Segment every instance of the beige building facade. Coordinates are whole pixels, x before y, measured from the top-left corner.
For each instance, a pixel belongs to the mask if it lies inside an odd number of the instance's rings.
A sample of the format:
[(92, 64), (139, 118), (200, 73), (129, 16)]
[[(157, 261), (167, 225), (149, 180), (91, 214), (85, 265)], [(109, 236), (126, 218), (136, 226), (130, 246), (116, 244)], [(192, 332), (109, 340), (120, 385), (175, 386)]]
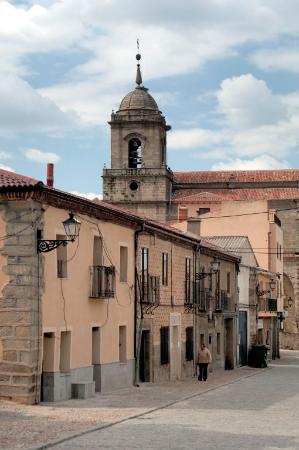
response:
[[(43, 183), (3, 171), (1, 175), (4, 180), (1, 190), (1, 227), (3, 234), (1, 251), (0, 366), (0, 397), (26, 403), (38, 403), (42, 400), (57, 401), (71, 398), (85, 398), (94, 394), (95, 390), (102, 392), (120, 387), (131, 386), (134, 380), (135, 357), (134, 352), (134, 285), (135, 281), (134, 254), (134, 241), (136, 224), (126, 214), (112, 209), (109, 205), (99, 204), (47, 187)], [(81, 223), (80, 235), (75, 242), (59, 246), (48, 252), (38, 252), (38, 244), (42, 238), (51, 246), (55, 242), (67, 239), (62, 223), (71, 210)]]

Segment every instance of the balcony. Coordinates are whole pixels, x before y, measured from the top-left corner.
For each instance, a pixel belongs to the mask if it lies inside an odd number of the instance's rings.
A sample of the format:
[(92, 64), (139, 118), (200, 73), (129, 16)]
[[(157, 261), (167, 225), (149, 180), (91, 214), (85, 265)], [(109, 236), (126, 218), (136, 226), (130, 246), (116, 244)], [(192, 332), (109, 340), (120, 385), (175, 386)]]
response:
[(148, 275), (140, 275), (139, 279), (140, 299), (141, 304), (149, 305), (158, 306), (160, 302), (160, 277), (147, 274)]
[(274, 316), (277, 312), (277, 299), (267, 298), (261, 298), (261, 296), (258, 300), (258, 309), (259, 315), (262, 315), (264, 313), (274, 313)]
[(230, 298), (228, 295), (227, 291), (221, 289), (220, 294), (216, 295), (215, 304), (215, 310), (218, 311), (229, 311), (230, 309)]
[(111, 267), (107, 266), (90, 266), (90, 293), (89, 298), (110, 298), (114, 297), (115, 291), (115, 269), (112, 265)]
[(201, 288), (200, 283), (198, 282), (194, 282), (193, 285), (193, 293), (194, 305), (195, 305), (198, 312), (205, 312), (209, 309), (211, 301), (211, 292), (209, 288)]

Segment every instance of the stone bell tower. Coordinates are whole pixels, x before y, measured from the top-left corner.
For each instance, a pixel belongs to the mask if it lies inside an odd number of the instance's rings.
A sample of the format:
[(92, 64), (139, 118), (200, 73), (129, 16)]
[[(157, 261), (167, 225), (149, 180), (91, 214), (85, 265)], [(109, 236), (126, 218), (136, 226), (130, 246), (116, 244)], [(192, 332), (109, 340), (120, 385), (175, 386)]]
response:
[(135, 90), (127, 94), (121, 102), (117, 112), (112, 112), (110, 124), (111, 128), (111, 168), (103, 169), (103, 184), (104, 200), (124, 207), (146, 217), (161, 221), (167, 220), (171, 197), (173, 176), (171, 170), (167, 167), (166, 156), (166, 133), (171, 128), (166, 122), (153, 97), (148, 93), (148, 89), (143, 86), (140, 65), (141, 56), (137, 53), (137, 70)]

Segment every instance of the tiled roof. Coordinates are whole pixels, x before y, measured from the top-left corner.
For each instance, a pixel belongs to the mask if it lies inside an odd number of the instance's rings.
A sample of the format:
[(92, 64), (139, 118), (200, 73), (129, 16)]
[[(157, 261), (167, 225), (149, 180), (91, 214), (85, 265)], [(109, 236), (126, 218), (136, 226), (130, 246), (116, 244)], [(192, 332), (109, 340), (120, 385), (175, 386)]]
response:
[(174, 179), (176, 183), (208, 183), (251, 182), (257, 182), (290, 181), (299, 181), (299, 169), (287, 169), (283, 170), (259, 170), (237, 171), (205, 171), (183, 172), (174, 172)]
[(12, 172), (2, 169), (0, 169), (0, 188), (3, 187), (13, 187), (32, 186), (42, 182), (35, 179), (31, 178)]
[(247, 265), (254, 267), (257, 267), (258, 265), (254, 252), (249, 239), (247, 236), (207, 236), (202, 239), (224, 249), (225, 251), (230, 253), (235, 256), (242, 258), (242, 262)]
[(184, 189), (175, 191), (173, 195), (173, 201), (177, 203), (191, 203), (210, 202), (234, 200), (250, 201), (261, 200), (276, 200), (295, 199), (299, 199), (299, 188), (271, 188), (235, 189), (211, 189), (210, 194), (211, 194), (210, 199), (207, 195), (206, 188), (205, 190), (199, 189)]

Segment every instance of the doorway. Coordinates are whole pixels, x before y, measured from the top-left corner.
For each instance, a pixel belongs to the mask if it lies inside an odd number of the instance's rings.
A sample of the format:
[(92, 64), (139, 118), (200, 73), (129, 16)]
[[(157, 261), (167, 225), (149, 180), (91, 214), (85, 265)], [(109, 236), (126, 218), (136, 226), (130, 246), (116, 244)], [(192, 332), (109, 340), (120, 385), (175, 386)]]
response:
[(230, 370), (234, 369), (234, 341), (233, 336), (234, 338), (233, 327), (233, 318), (227, 318), (229, 319), (225, 319), (225, 368), (226, 370)]
[(92, 355), (93, 375), (93, 379), (95, 382), (95, 391), (100, 393), (101, 389), (101, 381), (100, 350), (100, 327), (92, 327)]
[(139, 362), (139, 378), (140, 382), (149, 382), (150, 380), (150, 331), (148, 330), (142, 330), (141, 341), (140, 353)]
[(170, 379), (173, 380), (179, 380), (181, 377), (181, 359), (180, 336), (180, 327), (177, 325), (173, 325), (170, 329)]
[(241, 366), (247, 364), (248, 352), (248, 347), (247, 326), (247, 311), (239, 311), (239, 334), (240, 338), (239, 349), (239, 363)]

